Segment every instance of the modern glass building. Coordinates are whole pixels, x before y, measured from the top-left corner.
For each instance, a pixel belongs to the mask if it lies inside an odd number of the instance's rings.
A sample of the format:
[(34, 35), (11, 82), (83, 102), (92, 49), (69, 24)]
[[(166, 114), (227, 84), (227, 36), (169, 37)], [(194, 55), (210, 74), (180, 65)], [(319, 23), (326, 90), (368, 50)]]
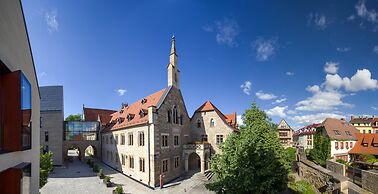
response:
[(64, 141), (98, 141), (99, 139), (99, 128), (100, 130), (99, 122), (83, 121), (67, 121), (65, 122), (64, 123)]

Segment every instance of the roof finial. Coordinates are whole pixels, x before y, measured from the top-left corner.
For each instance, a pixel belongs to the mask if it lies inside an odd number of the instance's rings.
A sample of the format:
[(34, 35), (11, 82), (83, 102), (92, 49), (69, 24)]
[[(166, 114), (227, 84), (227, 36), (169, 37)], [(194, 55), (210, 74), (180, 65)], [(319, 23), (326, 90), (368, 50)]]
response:
[(175, 41), (175, 37), (173, 34), (172, 39), (171, 52), (170, 54), (173, 54), (178, 55), (176, 54)]

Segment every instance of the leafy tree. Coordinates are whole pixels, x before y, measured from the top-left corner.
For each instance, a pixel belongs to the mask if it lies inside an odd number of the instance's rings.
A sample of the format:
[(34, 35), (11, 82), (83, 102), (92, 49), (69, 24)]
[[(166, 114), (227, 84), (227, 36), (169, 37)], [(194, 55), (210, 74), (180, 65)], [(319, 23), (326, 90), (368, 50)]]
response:
[(72, 114), (68, 116), (65, 120), (66, 121), (81, 121), (82, 119), (82, 114)]
[(47, 182), (48, 176), (52, 169), (53, 169), (53, 165), (52, 158), (53, 153), (49, 151), (44, 153), (41, 147), (40, 156), (40, 188), (42, 188)]
[(289, 147), (285, 149), (286, 155), (287, 159), (286, 157), (288, 163), (291, 164), (292, 164), (292, 162), (296, 160), (296, 149), (291, 147)]
[(326, 166), (326, 162), (329, 158), (330, 160), (331, 152), (331, 142), (329, 138), (330, 137), (325, 136), (322, 134), (324, 129), (324, 127), (320, 127), (322, 128), (318, 128), (315, 135), (314, 136), (314, 145), (313, 149), (310, 150), (308, 157), (310, 160), (322, 166)]
[(207, 188), (218, 193), (277, 193), (286, 189), (287, 185), (288, 173), (290, 166), (287, 161), (287, 156), (279, 141), (274, 125), (264, 111), (260, 110), (255, 103), (252, 103), (251, 108), (245, 111), (243, 115), (244, 124), (241, 128), (239, 134), (231, 134), (221, 147), (222, 153), (213, 157), (211, 166), (216, 178), (212, 183), (206, 185)]

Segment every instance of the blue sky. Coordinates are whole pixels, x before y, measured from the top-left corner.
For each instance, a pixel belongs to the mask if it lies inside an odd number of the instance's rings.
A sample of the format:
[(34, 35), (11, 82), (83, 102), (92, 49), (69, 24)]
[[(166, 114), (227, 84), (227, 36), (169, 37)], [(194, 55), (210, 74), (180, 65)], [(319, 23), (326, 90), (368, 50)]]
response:
[(110, 1), (112, 2), (86, 0), (80, 1), (44, 1), (40, 0), (30, 1), (22, 0), (40, 86), (64, 85), (65, 115), (81, 112), (82, 103), (89, 107), (116, 109), (120, 108), (122, 102), (133, 102), (167, 86), (167, 76), (166, 69), (169, 58), (171, 35), (175, 35), (181, 73), (181, 88), (190, 116), (205, 100), (210, 100), (225, 113), (236, 111), (240, 116), (253, 100), (277, 122), (283, 117), (295, 128), (323, 120), (326, 117), (348, 117), (352, 115), (378, 115), (378, 2), (373, 0), (361, 1), (318, 1), (311, 4), (307, 1), (207, 1)]

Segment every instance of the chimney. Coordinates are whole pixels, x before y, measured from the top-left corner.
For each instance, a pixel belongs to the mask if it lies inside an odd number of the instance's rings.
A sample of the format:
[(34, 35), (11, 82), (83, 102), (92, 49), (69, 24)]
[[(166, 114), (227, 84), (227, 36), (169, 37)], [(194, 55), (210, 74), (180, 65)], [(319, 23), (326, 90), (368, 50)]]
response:
[(128, 103), (122, 103), (121, 108), (122, 109), (126, 107), (128, 107)]

